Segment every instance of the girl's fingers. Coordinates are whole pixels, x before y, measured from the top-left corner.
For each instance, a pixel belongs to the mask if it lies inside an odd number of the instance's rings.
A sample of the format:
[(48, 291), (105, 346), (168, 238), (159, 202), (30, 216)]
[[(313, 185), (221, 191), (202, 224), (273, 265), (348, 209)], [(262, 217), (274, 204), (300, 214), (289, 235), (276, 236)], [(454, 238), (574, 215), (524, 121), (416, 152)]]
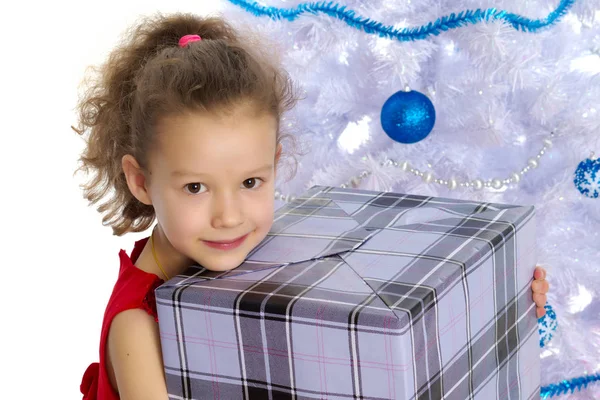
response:
[(543, 294), (548, 293), (549, 289), (549, 282), (545, 280), (534, 280), (532, 284), (532, 289), (534, 293), (539, 293)]
[(537, 307), (544, 307), (547, 301), (547, 298), (545, 294), (538, 293), (534, 293), (533, 296), (533, 300), (535, 303)]
[(536, 310), (537, 317), (538, 319), (543, 317), (546, 313), (546, 312), (545, 308), (541, 307), (537, 307)]
[(547, 302), (547, 298), (546, 294), (549, 290), (549, 282), (545, 280), (546, 276), (546, 270), (540, 266), (536, 266), (534, 273), (534, 280), (532, 284), (533, 296), (533, 300), (536, 305), (536, 314), (538, 319), (543, 317), (547, 313), (544, 307)]
[(539, 266), (537, 266), (534, 272), (534, 278), (537, 280), (541, 280), (545, 279), (546, 275), (546, 273), (545, 269)]

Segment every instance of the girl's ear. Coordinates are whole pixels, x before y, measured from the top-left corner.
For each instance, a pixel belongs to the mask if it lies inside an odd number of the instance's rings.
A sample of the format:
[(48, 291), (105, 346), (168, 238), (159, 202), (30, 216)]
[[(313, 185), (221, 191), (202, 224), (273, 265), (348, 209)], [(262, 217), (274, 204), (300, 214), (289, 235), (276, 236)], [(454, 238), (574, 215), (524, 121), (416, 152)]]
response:
[(134, 197), (144, 204), (148, 205), (152, 205), (151, 198), (147, 186), (147, 178), (139, 164), (133, 156), (128, 154), (122, 157), (122, 166), (130, 192), (132, 193)]

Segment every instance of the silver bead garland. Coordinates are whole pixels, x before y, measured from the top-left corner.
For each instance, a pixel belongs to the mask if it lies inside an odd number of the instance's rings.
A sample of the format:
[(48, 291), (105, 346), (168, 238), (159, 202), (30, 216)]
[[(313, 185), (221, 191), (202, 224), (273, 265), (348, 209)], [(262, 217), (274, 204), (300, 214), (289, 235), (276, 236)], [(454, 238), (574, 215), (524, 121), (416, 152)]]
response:
[[(449, 189), (453, 190), (459, 187), (472, 188), (475, 190), (480, 190), (484, 188), (491, 188), (496, 190), (500, 190), (509, 185), (519, 183), (524, 175), (533, 169), (537, 168), (541, 159), (552, 146), (554, 142), (549, 138), (543, 139), (543, 146), (536, 156), (529, 159), (526, 166), (519, 171), (510, 173), (506, 179), (496, 178), (485, 180), (478, 178), (465, 182), (461, 182), (454, 178), (443, 180), (435, 177), (432, 172), (423, 172), (411, 167), (409, 161), (398, 162), (391, 159), (387, 159), (379, 164), (382, 166), (398, 168), (403, 171), (411, 173), (420, 178), (427, 183), (433, 183), (445, 186)], [(357, 187), (363, 179), (372, 174), (372, 172), (366, 170), (361, 172), (358, 176), (351, 177), (348, 181), (340, 185), (340, 188)], [(296, 196), (285, 195), (276, 190), (275, 195), (275, 200), (281, 200), (288, 202), (295, 200)], [(553, 131), (549, 137), (554, 138)]]

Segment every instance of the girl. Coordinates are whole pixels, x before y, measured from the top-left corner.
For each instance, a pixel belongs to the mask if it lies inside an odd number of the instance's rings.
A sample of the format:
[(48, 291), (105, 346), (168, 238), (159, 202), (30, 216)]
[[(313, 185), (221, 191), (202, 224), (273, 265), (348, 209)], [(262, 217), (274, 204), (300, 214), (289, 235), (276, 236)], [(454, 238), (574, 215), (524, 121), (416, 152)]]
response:
[[(115, 235), (144, 231), (157, 221), (150, 237), (137, 242), (130, 256), (120, 251), (120, 272), (105, 312), (101, 333), (99, 363), (90, 364), (83, 377), (80, 390), (86, 400), (167, 399), (153, 290), (166, 280), (182, 272), (193, 262), (215, 271), (229, 270), (241, 264), (251, 250), (265, 238), (273, 222), (275, 177), (283, 149), (281, 116), (296, 103), (296, 90), (287, 75), (250, 39), (241, 35), (219, 18), (203, 18), (187, 14), (176, 14), (145, 19), (129, 33), (129, 40), (114, 50), (79, 104), (80, 134), (89, 130), (86, 148), (81, 158), (81, 169), (93, 175), (84, 187), (86, 198), (104, 214), (103, 223), (112, 227)], [(537, 267), (532, 288), (539, 318), (543, 315), (548, 287), (544, 270)]]

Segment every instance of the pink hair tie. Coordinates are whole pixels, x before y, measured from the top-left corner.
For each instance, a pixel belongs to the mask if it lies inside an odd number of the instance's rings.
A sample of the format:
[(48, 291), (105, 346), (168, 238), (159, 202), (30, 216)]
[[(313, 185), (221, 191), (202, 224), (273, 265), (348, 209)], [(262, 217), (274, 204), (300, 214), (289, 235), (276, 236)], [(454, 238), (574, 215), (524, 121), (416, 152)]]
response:
[(202, 40), (200, 36), (198, 35), (186, 35), (182, 37), (181, 37), (179, 41), (179, 45), (180, 47), (184, 47), (189, 43)]

